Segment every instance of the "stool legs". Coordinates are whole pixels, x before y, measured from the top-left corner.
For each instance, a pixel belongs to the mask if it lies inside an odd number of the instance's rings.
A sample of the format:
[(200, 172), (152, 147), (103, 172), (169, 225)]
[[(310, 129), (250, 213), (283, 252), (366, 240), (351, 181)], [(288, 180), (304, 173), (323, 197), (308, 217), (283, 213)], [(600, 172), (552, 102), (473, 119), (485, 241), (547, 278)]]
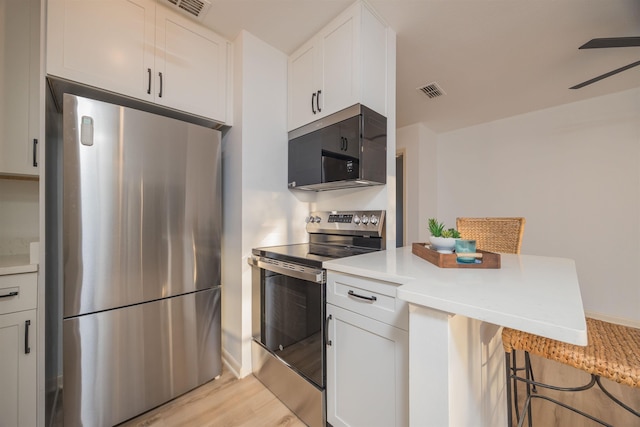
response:
[(512, 425), (513, 409), (515, 407), (515, 417), (517, 425), (522, 426), (524, 418), (520, 418), (520, 409), (518, 403), (518, 390), (517, 383), (518, 379), (517, 374), (518, 371), (525, 370), (526, 374), (526, 381), (524, 381), (526, 385), (526, 402), (523, 411), (527, 410), (528, 418), (528, 426), (532, 427), (532, 411), (530, 401), (532, 393), (537, 393), (536, 386), (530, 361), (530, 357), (528, 352), (524, 352), (525, 360), (525, 368), (517, 368), (516, 352), (515, 350), (510, 353), (505, 353), (506, 376), (507, 382), (508, 420), (509, 425)]
[[(536, 386), (547, 389), (569, 392), (577, 392), (587, 390), (597, 385), (605, 395), (622, 408), (631, 413), (640, 419), (640, 412), (632, 408), (612, 395), (602, 384), (599, 376), (592, 374), (590, 381), (586, 384), (575, 387), (564, 387), (556, 386), (535, 381), (533, 378), (530, 356), (528, 352), (524, 353), (525, 363), (525, 368), (517, 368), (515, 354), (515, 350), (510, 353), (505, 352), (507, 413), (508, 425), (522, 427), (526, 417), (528, 420), (528, 426), (532, 427), (532, 414), (531, 399), (536, 398), (543, 399), (563, 407), (606, 427), (614, 427), (607, 423), (587, 413), (548, 396), (537, 394)], [(518, 402), (518, 396), (517, 389), (518, 381), (525, 383), (526, 393), (526, 398), (522, 410), (522, 418)], [(525, 377), (518, 376), (518, 371), (525, 371)], [(515, 409), (515, 423), (513, 418)]]

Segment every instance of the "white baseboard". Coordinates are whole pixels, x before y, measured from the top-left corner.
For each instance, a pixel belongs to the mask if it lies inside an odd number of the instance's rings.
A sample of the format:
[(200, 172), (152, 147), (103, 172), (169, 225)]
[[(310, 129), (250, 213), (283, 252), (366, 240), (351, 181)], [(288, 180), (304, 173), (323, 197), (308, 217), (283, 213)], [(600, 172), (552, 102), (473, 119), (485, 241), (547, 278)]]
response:
[(237, 378), (241, 378), (240, 371), (241, 373), (241, 364), (227, 351), (223, 347), (222, 352), (222, 361), (230, 372)]
[(636, 328), (640, 328), (640, 320), (629, 319), (627, 318), (622, 318), (600, 313), (589, 311), (585, 311), (586, 318), (588, 317), (607, 322)]

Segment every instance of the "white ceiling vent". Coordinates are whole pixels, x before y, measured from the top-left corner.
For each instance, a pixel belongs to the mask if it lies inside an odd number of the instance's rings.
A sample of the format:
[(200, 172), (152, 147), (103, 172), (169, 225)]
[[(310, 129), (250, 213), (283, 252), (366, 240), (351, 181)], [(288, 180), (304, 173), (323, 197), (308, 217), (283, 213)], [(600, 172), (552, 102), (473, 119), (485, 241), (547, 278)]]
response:
[(196, 19), (202, 20), (210, 8), (212, 4), (207, 0), (159, 0), (164, 3), (168, 2), (171, 6), (170, 7), (177, 9), (183, 13), (188, 15), (193, 18), (198, 18)]
[(433, 82), (423, 86), (416, 89), (424, 93), (427, 97), (432, 98), (438, 97), (446, 94), (443, 89), (439, 86), (437, 82)]

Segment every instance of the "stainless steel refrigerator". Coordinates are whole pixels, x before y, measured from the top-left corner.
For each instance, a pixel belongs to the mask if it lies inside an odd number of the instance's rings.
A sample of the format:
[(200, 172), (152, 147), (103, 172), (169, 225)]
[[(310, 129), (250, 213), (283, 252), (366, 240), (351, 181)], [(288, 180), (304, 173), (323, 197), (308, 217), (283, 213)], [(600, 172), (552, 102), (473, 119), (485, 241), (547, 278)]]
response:
[(47, 280), (47, 304), (59, 303), (59, 308), (48, 310), (47, 346), (59, 346), (62, 350), (46, 349), (51, 356), (61, 355), (61, 362), (48, 364), (48, 380), (58, 374), (56, 407), (62, 405), (65, 426), (112, 426), (159, 405), (221, 374), (220, 310), (221, 282), (221, 151), (220, 132), (174, 119), (65, 93), (62, 111), (62, 141), (48, 149), (47, 160), (58, 165), (53, 186), (47, 183), (48, 212), (57, 209), (47, 220), (61, 229), (48, 232), (60, 251), (50, 272), (59, 280)]

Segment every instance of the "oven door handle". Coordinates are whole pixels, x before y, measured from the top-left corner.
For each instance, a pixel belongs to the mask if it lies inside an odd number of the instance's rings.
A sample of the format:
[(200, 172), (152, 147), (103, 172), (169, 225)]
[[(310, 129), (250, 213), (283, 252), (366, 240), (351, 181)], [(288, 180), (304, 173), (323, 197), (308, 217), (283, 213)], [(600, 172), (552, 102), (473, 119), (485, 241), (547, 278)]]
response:
[(270, 259), (266, 262), (262, 257), (252, 256), (247, 259), (248, 264), (252, 266), (270, 271), (287, 276), (294, 277), (303, 280), (320, 284), (326, 283), (326, 275), (324, 271), (325, 270), (307, 267), (301, 265), (274, 260)]

